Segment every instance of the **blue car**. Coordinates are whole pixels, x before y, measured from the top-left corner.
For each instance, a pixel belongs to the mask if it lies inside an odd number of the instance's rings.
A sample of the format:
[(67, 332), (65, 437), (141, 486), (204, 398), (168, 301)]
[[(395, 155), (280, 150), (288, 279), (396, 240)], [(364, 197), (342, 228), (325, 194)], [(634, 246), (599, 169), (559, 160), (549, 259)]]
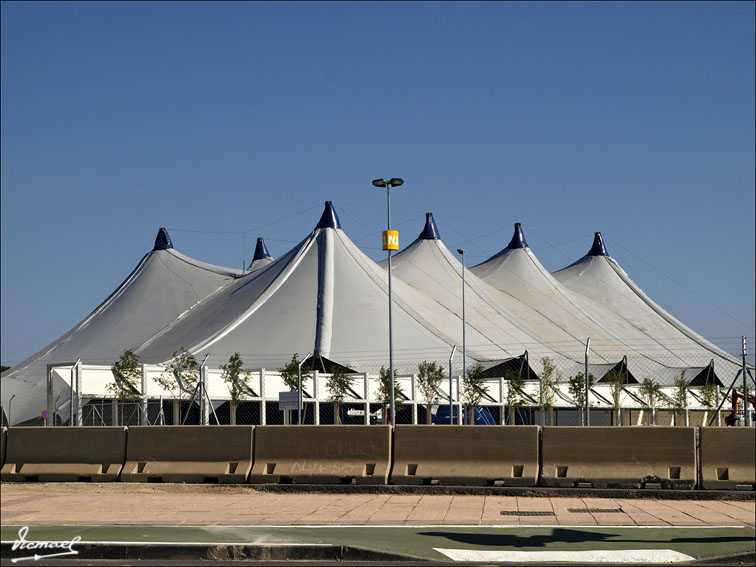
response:
[[(477, 407), (475, 410), (475, 425), (496, 425), (496, 422), (487, 407)], [(436, 413), (432, 418), (432, 424), (450, 424), (450, 413), (448, 405), (443, 405), (438, 408)], [(459, 420), (459, 408), (455, 404), (452, 424), (458, 424)], [(463, 408), (462, 415), (463, 423), (466, 416), (466, 413)]]

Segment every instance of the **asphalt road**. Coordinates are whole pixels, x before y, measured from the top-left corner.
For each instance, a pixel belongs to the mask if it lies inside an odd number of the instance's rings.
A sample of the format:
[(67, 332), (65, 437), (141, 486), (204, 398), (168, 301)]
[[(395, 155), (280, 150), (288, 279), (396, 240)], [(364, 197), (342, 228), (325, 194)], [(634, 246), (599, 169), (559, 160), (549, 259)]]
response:
[[(176, 558), (190, 559), (191, 548), (197, 550), (197, 559), (210, 548), (230, 549), (248, 546), (274, 548), (332, 546), (345, 546), (376, 551), (391, 559), (390, 554), (437, 562), (521, 562), (568, 561), (579, 564), (591, 561), (626, 563), (667, 563), (696, 560), (728, 555), (753, 553), (756, 534), (750, 526), (713, 527), (541, 526), (312, 526), (32, 526), (24, 536), (25, 541), (69, 541), (78, 536), (82, 542), (73, 546), (97, 542), (100, 549), (129, 546), (134, 550), (172, 544), (177, 551)], [(20, 525), (0, 527), (4, 559), (30, 556), (34, 554), (47, 555), (61, 550), (8, 550), (8, 545), (19, 540)], [(94, 552), (93, 548), (82, 549), (77, 559), (85, 559)], [(272, 553), (270, 559), (281, 559)]]

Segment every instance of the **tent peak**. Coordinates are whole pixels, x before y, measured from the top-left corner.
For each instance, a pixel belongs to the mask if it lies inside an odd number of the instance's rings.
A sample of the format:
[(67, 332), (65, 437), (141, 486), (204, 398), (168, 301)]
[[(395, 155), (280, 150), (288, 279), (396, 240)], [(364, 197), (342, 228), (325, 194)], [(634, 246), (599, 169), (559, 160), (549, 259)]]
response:
[(603, 241), (602, 236), (600, 232), (595, 232), (594, 241), (591, 249), (588, 253), (589, 256), (608, 256), (608, 254)]
[(336, 228), (340, 229), (341, 227), (339, 219), (334, 207), (332, 201), (326, 201), (323, 213), (315, 229), (326, 228)]
[(424, 228), (422, 232), (418, 238), (425, 240), (440, 240), (440, 237), (432, 212), (428, 212), (426, 215), (426, 222)]
[(255, 251), (253, 259), (253, 262), (259, 260), (266, 258), (272, 258), (268, 250), (262, 237), (258, 237), (257, 240)]
[(525, 240), (523, 232), (521, 227), (521, 223), (514, 223), (514, 233), (512, 238), (510, 242), (507, 247), (509, 249), (515, 249), (524, 248), (528, 247), (527, 242)]
[(155, 240), (153, 251), (172, 249), (173, 245), (169, 235), (166, 228), (161, 227), (158, 232), (157, 236)]

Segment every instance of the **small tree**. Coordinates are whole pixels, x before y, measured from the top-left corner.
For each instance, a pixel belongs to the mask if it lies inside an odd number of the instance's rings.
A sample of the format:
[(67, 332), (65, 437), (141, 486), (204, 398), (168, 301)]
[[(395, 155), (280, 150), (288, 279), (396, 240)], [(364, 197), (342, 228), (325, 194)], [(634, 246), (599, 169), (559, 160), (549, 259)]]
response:
[[(184, 394), (195, 389), (199, 380), (199, 365), (192, 354), (182, 347), (180, 351), (174, 351), (172, 358), (165, 366), (165, 371), (169, 373), (170, 377), (159, 375), (155, 379), (163, 388), (171, 393), (180, 402), (183, 398)], [(180, 403), (178, 417), (180, 422)]]
[[(379, 380), (378, 397), (381, 404), (384, 423), (388, 423), (387, 416), (387, 409), (391, 404), (391, 391), (390, 370), (381, 365), (379, 372)], [(397, 412), (400, 404), (398, 398), (404, 393), (401, 386), (397, 379), (397, 372), (394, 368), (394, 399), (395, 397), (394, 408)]]
[(239, 403), (245, 394), (250, 376), (249, 370), (243, 369), (243, 362), (238, 352), (235, 352), (229, 359), (228, 363), (220, 366), (223, 371), (222, 378), (229, 386), (229, 390), (231, 398), (230, 405), (230, 425), (236, 425), (236, 411)]
[[(296, 391), (298, 387), (299, 373), (299, 366), (301, 362), (298, 358), (298, 353), (295, 353), (292, 357), (291, 361), (286, 364), (283, 368), (279, 368), (278, 370), (285, 386), (291, 391)], [(310, 376), (309, 372), (302, 370), (301, 379), (302, 388), (304, 388), (306, 381)], [(291, 423), (291, 410), (286, 410), (287, 420), (286, 418), (287, 423)]]
[[(583, 411), (586, 406), (585, 377), (582, 372), (568, 379), (568, 391), (574, 402), (579, 415), (580, 426), (585, 426), (584, 412)], [(588, 377), (589, 389), (592, 388), (595, 382), (595, 377), (589, 373)]]
[(467, 420), (468, 424), (474, 424), (475, 421), (474, 416), (475, 409), (479, 404), (483, 396), (488, 393), (489, 386), (485, 382), (485, 377), (484, 375), (485, 369), (482, 364), (477, 364), (467, 370), (462, 380), (462, 397), (467, 407), (467, 411), (468, 415)]
[(326, 382), (326, 386), (330, 394), (330, 401), (332, 402), (334, 411), (334, 422), (337, 426), (341, 423), (340, 414), (340, 408), (347, 396), (348, 392), (352, 385), (354, 378), (346, 374), (343, 368), (337, 366), (333, 370)]
[(127, 349), (120, 357), (111, 368), (115, 380), (105, 388), (110, 392), (114, 394), (114, 397), (120, 401), (135, 401), (140, 399), (141, 379), (142, 374), (138, 357), (131, 349)]
[[(131, 349), (127, 349), (114, 364), (111, 368), (114, 377), (114, 381), (107, 385), (106, 389), (114, 395), (115, 399), (121, 402), (134, 402), (141, 399), (141, 381), (142, 373), (138, 357)], [(122, 410), (120, 419), (122, 426), (124, 417)]]
[[(286, 364), (283, 368), (279, 368), (278, 370), (285, 385), (291, 391), (296, 391), (298, 386), (299, 372), (299, 366), (301, 362), (298, 358), (298, 353), (295, 353), (292, 357), (291, 361)], [(307, 379), (310, 377), (310, 373), (303, 370), (301, 376), (303, 389)]]
[(438, 401), (438, 393), (437, 389), (444, 377), (444, 373), (441, 365), (436, 362), (430, 362), (424, 361), (418, 365), (417, 386), (426, 402), (426, 423), (431, 425), (432, 413), (432, 405)]
[(508, 383), (506, 399), (507, 405), (509, 409), (509, 415), (508, 417), (509, 425), (515, 425), (515, 419), (516, 409), (522, 406), (522, 398), (525, 382), (520, 373), (512, 370), (506, 371), (505, 379)]
[(548, 356), (541, 359), (543, 370), (540, 379), (540, 386), (539, 407), (542, 417), (542, 424), (544, 412), (548, 410), (549, 418), (549, 424), (553, 426), (553, 409), (556, 398), (555, 389), (555, 385), (559, 378), (559, 374), (554, 364)]
[(611, 394), (615, 418), (615, 425), (621, 425), (621, 417), (620, 412), (621, 400), (621, 396), (625, 383), (625, 376), (619, 371), (613, 369), (607, 373), (604, 379), (609, 385)]
[(639, 392), (646, 400), (651, 409), (652, 425), (655, 425), (655, 405), (656, 399), (660, 396), (661, 392), (659, 384), (652, 379), (648, 378), (644, 378), (641, 383), (639, 390)]
[(685, 375), (686, 371), (682, 370), (679, 377), (674, 380), (675, 389), (673, 395), (673, 407), (675, 411), (675, 416), (676, 422), (679, 418), (680, 414), (684, 412), (687, 407), (687, 396), (688, 384)]
[[(701, 401), (704, 406), (708, 408), (712, 408), (719, 405), (719, 393), (716, 384), (707, 381), (701, 388), (700, 392), (701, 396)], [(706, 425), (706, 419), (704, 419), (703, 425)], [(708, 411), (707, 413), (704, 415), (708, 415)]]
[(715, 383), (706, 382), (702, 387), (700, 391), (702, 404), (706, 407), (711, 408), (717, 406), (719, 402), (718, 395), (718, 390)]

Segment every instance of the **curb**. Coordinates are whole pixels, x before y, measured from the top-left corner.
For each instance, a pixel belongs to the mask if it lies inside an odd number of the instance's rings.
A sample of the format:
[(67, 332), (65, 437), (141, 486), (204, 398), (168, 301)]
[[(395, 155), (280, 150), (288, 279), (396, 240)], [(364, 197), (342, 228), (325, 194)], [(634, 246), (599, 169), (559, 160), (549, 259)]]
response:
[[(537, 487), (474, 486), (418, 485), (368, 485), (346, 484), (246, 484), (154, 483), (94, 483), (60, 482), (18, 483), (0, 482), (0, 488), (14, 494), (13, 487), (23, 487), (17, 492), (30, 494), (48, 492), (62, 493), (115, 494), (219, 494), (270, 493), (285, 494), (371, 494), (456, 495), (504, 496), (546, 498), (553, 497), (629, 499), (734, 501), (756, 501), (756, 490), (696, 490), (620, 488), (571, 488)], [(78, 490), (86, 485), (87, 491)], [(77, 487), (73, 492), (69, 487)]]
[(555, 497), (629, 499), (686, 500), (705, 500), (752, 501), (756, 500), (756, 491), (692, 490), (619, 488), (569, 488), (473, 486), (451, 486), (435, 485), (431, 486), (367, 485), (318, 485), (296, 484), (270, 484), (268, 485), (249, 485), (259, 492), (282, 493), (363, 494), (409, 494), (432, 495), (468, 495), (538, 497), (546, 498)]

